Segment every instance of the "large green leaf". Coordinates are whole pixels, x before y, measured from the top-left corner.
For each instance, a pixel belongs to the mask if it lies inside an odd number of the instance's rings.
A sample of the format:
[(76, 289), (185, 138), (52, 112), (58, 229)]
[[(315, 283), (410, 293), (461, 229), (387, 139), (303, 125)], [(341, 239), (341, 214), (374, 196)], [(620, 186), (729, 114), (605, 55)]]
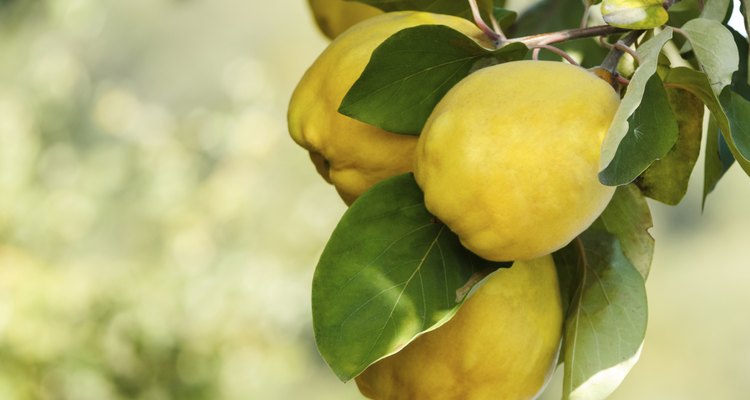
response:
[(613, 198), (599, 219), (606, 230), (620, 240), (623, 252), (633, 265), (646, 280), (649, 274), (654, 251), (654, 240), (648, 230), (654, 226), (648, 204), (640, 190), (634, 185), (619, 186)]
[(666, 28), (657, 35), (642, 44), (637, 50), (642, 63), (636, 70), (629, 83), (626, 94), (622, 100), (607, 134), (604, 140), (600, 162), (600, 169), (605, 170), (614, 159), (619, 146), (630, 130), (630, 118), (636, 111), (641, 104), (647, 84), (657, 69), (659, 55), (664, 44), (672, 38), (672, 28)]
[(439, 25), (424, 25), (403, 30), (390, 37), (375, 50), (363, 73), (343, 99), (338, 112), (395, 133), (418, 135), (434, 107), (450, 88), (474, 70), (493, 64), (522, 59), (528, 51), (524, 44), (514, 43), (497, 50), (485, 49), (470, 38), (450, 27)]
[(678, 125), (670, 105), (666, 91), (658, 74), (652, 74), (645, 87), (640, 105), (627, 120), (628, 131), (618, 146), (615, 156), (606, 169), (599, 173), (599, 178), (602, 183), (612, 186), (623, 185), (631, 182), (650, 166), (654, 161), (663, 158), (674, 146), (678, 137)]
[(501, 266), (481, 259), (462, 247), (457, 237), (445, 226), (428, 213), (423, 204), (423, 195), (410, 173), (381, 182), (360, 197), (344, 214), (323, 252), (313, 278), (312, 301), (314, 331), (319, 351), (338, 377), (344, 380), (351, 379), (372, 363), (400, 349), (421, 333), (435, 328), (448, 321), (456, 311), (462, 299), (457, 299), (457, 290), (465, 286), (475, 272)]
[(703, 9), (701, 12), (700, 17), (712, 20), (719, 22), (723, 22), (728, 20), (731, 14), (732, 0), (703, 0)]
[(579, 270), (578, 286), (565, 322), (563, 352), (564, 358), (563, 399), (604, 399), (616, 389), (638, 360), (646, 330), (647, 318), (647, 303), (644, 279), (624, 254), (617, 239), (605, 231), (590, 229), (573, 242), (569, 251), (578, 251), (577, 261)]
[(670, 104), (679, 128), (679, 136), (677, 142), (667, 155), (660, 160), (655, 161), (635, 182), (645, 195), (666, 204), (675, 205), (681, 201), (687, 192), (690, 177), (700, 152), (700, 148), (703, 124), (704, 106), (702, 101), (694, 95), (686, 90), (671, 87), (667, 92)]
[[(473, 21), (472, 13), (468, 1), (444, 0), (355, 0), (373, 6), (387, 12), (412, 10), (459, 16), (467, 19)], [(493, 10), (493, 0), (477, 0), (481, 12), (484, 16), (488, 16)]]

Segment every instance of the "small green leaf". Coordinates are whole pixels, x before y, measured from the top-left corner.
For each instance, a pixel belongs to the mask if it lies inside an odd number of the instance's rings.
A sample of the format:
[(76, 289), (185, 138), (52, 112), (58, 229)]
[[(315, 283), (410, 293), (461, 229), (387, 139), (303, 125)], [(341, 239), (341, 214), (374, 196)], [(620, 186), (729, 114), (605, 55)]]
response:
[(603, 0), (601, 7), (602, 17), (607, 24), (618, 27), (629, 29), (651, 29), (665, 24), (669, 17), (667, 11), (663, 5), (663, 0)]
[(702, 69), (708, 77), (714, 93), (718, 96), (724, 88), (732, 82), (732, 75), (738, 69), (739, 61), (738, 50), (731, 32), (719, 22), (704, 18), (697, 18), (686, 23), (681, 29), (686, 33)]
[(735, 160), (730, 151), (719, 127), (715, 117), (712, 115), (709, 119), (708, 129), (706, 136), (706, 143), (704, 173), (704, 182), (702, 208), (705, 208), (705, 202), (707, 197), (715, 188), (719, 181), (733, 164)]
[(700, 148), (703, 124), (704, 106), (701, 100), (686, 90), (674, 88), (667, 89), (669, 102), (677, 120), (679, 135), (677, 142), (667, 155), (660, 160), (655, 161), (635, 182), (644, 194), (649, 197), (669, 205), (675, 205), (679, 203), (687, 192), (690, 177), (700, 152)]
[(428, 213), (423, 203), (423, 195), (410, 173), (381, 182), (356, 200), (343, 216), (323, 252), (313, 278), (312, 303), (314, 332), (320, 353), (338, 377), (345, 381), (354, 377), (372, 363), (400, 349), (421, 333), (436, 328), (449, 320), (458, 309), (457, 290), (463, 288), (475, 272), (502, 265), (481, 259), (461, 246), (457, 236)]
[[(459, 16), (469, 20), (473, 21), (470, 5), (467, 1), (443, 0), (355, 0), (370, 5), (387, 12), (412, 10)], [(489, 15), (493, 9), (493, 0), (477, 0), (480, 10), (485, 17)]]
[(632, 184), (618, 187), (612, 200), (600, 217), (602, 223), (606, 230), (619, 239), (624, 254), (641, 274), (645, 280), (649, 275), (654, 249), (654, 240), (648, 230), (654, 226), (648, 204), (640, 190)]
[(565, 321), (565, 331), (563, 347), (564, 360), (563, 399), (604, 399), (616, 389), (639, 358), (647, 323), (647, 303), (644, 279), (624, 254), (617, 239), (606, 232), (591, 228), (568, 246), (578, 247), (578, 260), (580, 273), (578, 281), (579, 285), (574, 297), (574, 302)]
[(657, 70), (659, 54), (664, 44), (672, 38), (672, 29), (668, 27), (657, 35), (642, 44), (637, 51), (642, 62), (632, 77), (626, 93), (614, 117), (611, 125), (602, 145), (602, 152), (600, 162), (600, 169), (605, 170), (614, 159), (619, 146), (630, 130), (630, 117), (636, 112), (642, 101), (647, 84)]
[(343, 114), (391, 132), (405, 134), (418, 135), (434, 107), (450, 88), (474, 70), (494, 64), (522, 59), (528, 51), (524, 44), (514, 43), (497, 50), (488, 50), (458, 31), (443, 25), (424, 25), (405, 29), (393, 35), (376, 49), (364, 71), (343, 99), (339, 111)]
[(651, 165), (656, 160), (663, 158), (674, 146), (678, 137), (678, 125), (669, 103), (666, 91), (658, 74), (653, 74), (646, 84), (641, 103), (635, 111), (628, 119), (628, 132), (619, 145), (614, 158), (604, 171), (599, 173), (599, 180), (606, 185), (615, 186), (630, 183)]

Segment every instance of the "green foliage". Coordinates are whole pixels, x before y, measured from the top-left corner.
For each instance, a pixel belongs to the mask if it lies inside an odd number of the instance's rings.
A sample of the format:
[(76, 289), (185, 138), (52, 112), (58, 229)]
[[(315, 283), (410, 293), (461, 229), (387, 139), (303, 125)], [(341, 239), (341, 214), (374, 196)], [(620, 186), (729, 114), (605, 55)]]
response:
[(509, 45), (497, 50), (488, 50), (477, 44), (474, 40), (451, 28), (440, 25), (425, 25), (402, 30), (389, 38), (374, 51), (371, 59), (361, 76), (352, 87), (343, 100), (339, 111), (343, 114), (396, 133), (418, 135), (434, 107), (448, 90), (471, 72), (482, 67), (523, 58), (527, 51), (527, 47), (519, 43)]
[[(631, 130), (630, 125), (631, 117), (638, 109), (642, 101), (646, 87), (652, 76), (656, 73), (659, 54), (664, 45), (672, 36), (672, 30), (668, 28), (644, 43), (638, 49), (638, 54), (641, 59), (641, 64), (636, 70), (628, 86), (627, 91), (618, 109), (602, 146), (602, 152), (600, 164), (604, 172), (600, 173), (600, 178), (606, 185), (609, 180), (615, 184), (622, 184), (627, 182), (611, 180), (606, 171), (611, 164), (620, 168), (627, 167), (632, 160), (626, 159), (616, 160), (618, 148)], [(632, 133), (636, 133), (633, 128)]]
[(600, 399), (606, 398), (620, 384), (639, 357), (646, 330), (647, 312), (647, 303), (644, 279), (624, 254), (618, 240), (605, 231), (590, 229), (563, 250), (566, 260), (576, 260), (576, 265), (571, 265), (566, 268), (576, 268), (580, 271), (572, 304), (565, 322), (563, 350), (564, 367), (563, 398)]
[(314, 276), (312, 298), (314, 329), (319, 350), (336, 374), (343, 380), (351, 379), (375, 361), (400, 349), (422, 332), (436, 328), (450, 319), (464, 298), (457, 299), (457, 291), (466, 285), (474, 273), (502, 265), (483, 260), (463, 248), (455, 234), (429, 214), (424, 206), (422, 193), (410, 173), (383, 181), (359, 198), (342, 217), (322, 255)]
[(656, 161), (642, 174), (637, 178), (636, 183), (646, 196), (670, 205), (677, 205), (686, 194), (691, 173), (699, 156), (703, 124), (704, 108), (703, 102), (694, 95), (685, 90), (674, 88), (668, 88), (667, 93), (672, 112), (677, 120), (679, 136), (677, 142), (665, 157)]

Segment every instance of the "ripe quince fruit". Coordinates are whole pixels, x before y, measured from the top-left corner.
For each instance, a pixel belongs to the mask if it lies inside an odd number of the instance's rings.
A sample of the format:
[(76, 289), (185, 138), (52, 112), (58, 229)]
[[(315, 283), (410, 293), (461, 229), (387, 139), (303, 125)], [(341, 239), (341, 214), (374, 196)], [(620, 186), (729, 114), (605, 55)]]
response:
[(470, 75), (451, 89), (436, 107), (427, 122), (419, 139), (414, 170), (416, 181), (424, 192), (426, 208), (458, 235), (464, 246), (485, 259), (497, 261), (526, 260), (549, 254), (563, 247), (589, 226), (599, 216), (613, 196), (615, 190), (598, 182), (598, 169), (602, 142), (620, 102), (619, 97), (612, 87), (592, 73), (577, 66), (552, 61), (516, 61), (485, 68)]
[(354, 24), (371, 17), (381, 14), (382, 11), (372, 6), (362, 3), (354, 1), (334, 0), (309, 0), (308, 2), (320, 30), (330, 39), (334, 39)]
[(439, 328), (423, 334), (399, 351), (369, 366), (356, 380), (359, 390), (369, 398), (379, 400), (509, 400), (532, 399), (541, 392), (556, 365), (563, 327), (563, 314), (556, 269), (551, 256), (547, 255), (536, 260), (515, 262), (511, 268), (496, 270), (462, 305), (452, 319)]
[(474, 38), (481, 43), (489, 45), (480, 30), (468, 21), (458, 17), (421, 12), (394, 12), (367, 19), (348, 30), (329, 45), (303, 76), (292, 96), (288, 112), (288, 123), (291, 136), (300, 145), (310, 151), (310, 155), (318, 171), (328, 182), (333, 184), (346, 203), (351, 204), (357, 197), (376, 183), (389, 177), (411, 171), (417, 136), (394, 134), (338, 113), (338, 108), (345, 95), (364, 70), (374, 49), (396, 32), (416, 25), (435, 24), (446, 25)]

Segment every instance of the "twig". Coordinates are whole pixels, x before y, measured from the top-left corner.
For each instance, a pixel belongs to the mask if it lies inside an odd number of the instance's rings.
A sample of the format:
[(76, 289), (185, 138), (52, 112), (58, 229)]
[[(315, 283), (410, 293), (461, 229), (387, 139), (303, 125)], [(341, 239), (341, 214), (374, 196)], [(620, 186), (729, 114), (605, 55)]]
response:
[(539, 44), (551, 44), (575, 39), (600, 36), (627, 32), (628, 30), (608, 25), (600, 25), (591, 27), (565, 30), (561, 31), (508, 39), (504, 43), (511, 43), (518, 42), (523, 43), (528, 47), (533, 47)]
[(580, 64), (575, 60), (566, 52), (556, 47), (550, 45), (544, 44), (539, 44), (532, 47), (533, 49), (532, 57), (534, 60), (538, 60), (538, 55), (540, 50), (543, 49), (550, 51), (562, 57), (567, 61), (573, 65), (580, 66)]

